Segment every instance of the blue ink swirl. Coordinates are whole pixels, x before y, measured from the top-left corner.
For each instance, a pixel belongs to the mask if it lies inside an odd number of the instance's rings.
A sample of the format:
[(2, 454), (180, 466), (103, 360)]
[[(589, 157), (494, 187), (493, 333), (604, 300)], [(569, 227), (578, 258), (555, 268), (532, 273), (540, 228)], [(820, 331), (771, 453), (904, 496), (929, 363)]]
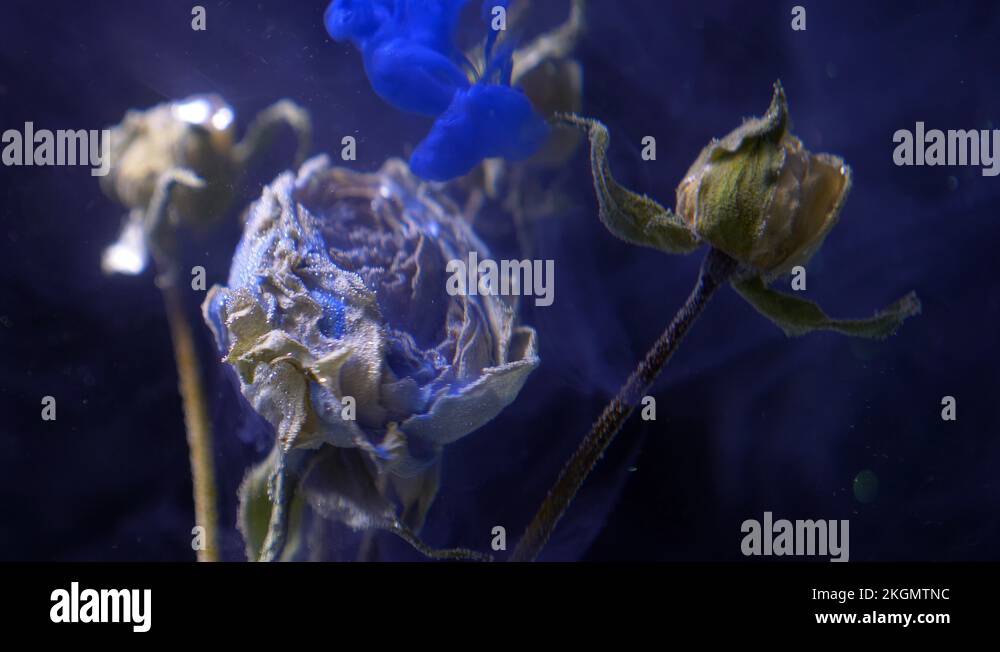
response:
[[(494, 53), (498, 32), (490, 29), (485, 40), (486, 70), (479, 74), (455, 45), (455, 36), (459, 15), (469, 0), (333, 0), (323, 18), (328, 32), (335, 40), (352, 42), (361, 52), (367, 76), (376, 94), (397, 109), (437, 118), (429, 134), (416, 148), (410, 161), (413, 172), (426, 179), (443, 181), (466, 174), (485, 158), (500, 157), (510, 160), (523, 160), (540, 148), (548, 134), (548, 125), (535, 111), (523, 91), (510, 86), (513, 48), (505, 47)], [(494, 7), (506, 7), (508, 0), (485, 0), (482, 19), (488, 21)]]

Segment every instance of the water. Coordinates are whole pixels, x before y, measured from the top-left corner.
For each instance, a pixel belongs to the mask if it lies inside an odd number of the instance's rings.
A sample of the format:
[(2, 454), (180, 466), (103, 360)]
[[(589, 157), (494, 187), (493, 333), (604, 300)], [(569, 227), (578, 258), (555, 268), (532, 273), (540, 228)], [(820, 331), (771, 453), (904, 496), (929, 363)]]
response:
[[(805, 32), (794, 32), (786, 3), (591, 1), (588, 32), (577, 52), (586, 74), (582, 112), (602, 119), (612, 131), (611, 163), (620, 181), (672, 205), (675, 186), (705, 143), (766, 108), (772, 82), (780, 77), (788, 94), (794, 131), (811, 150), (836, 152), (853, 167), (855, 184), (836, 229), (809, 268), (808, 295), (835, 316), (864, 316), (915, 288), (925, 311), (885, 343), (856, 342), (830, 333), (789, 340), (727, 289), (714, 300), (655, 387), (658, 421), (631, 420), (582, 490), (543, 559), (740, 559), (740, 522), (769, 510), (785, 518), (851, 519), (852, 559), (996, 559), (1000, 541), (996, 471), (1000, 462), (995, 248), (1000, 228), (995, 209), (1000, 186), (976, 167), (896, 167), (891, 135), (920, 121), (942, 129), (984, 129), (997, 122), (1000, 105), (995, 47), (1000, 11), (990, 2), (812, 4)], [(86, 168), (0, 168), (0, 240), (4, 262), (0, 294), (0, 394), (3, 521), (0, 559), (190, 559), (191, 504), (187, 452), (163, 307), (150, 276), (105, 278), (100, 271), (100, 251), (117, 236), (123, 210), (105, 197)], [(389, 156), (406, 156), (427, 132), (430, 119), (398, 113), (373, 94), (353, 47), (331, 42), (322, 24), (324, 1), (208, 4), (208, 31), (191, 31), (190, 3), (109, 1), (71, 7), (13, 0), (0, 27), (0, 127), (99, 128), (119, 122), (125, 111), (203, 92), (217, 92), (234, 107), (240, 134), (259, 110), (286, 96), (308, 108), (315, 125), (313, 152), (338, 153), (345, 134), (357, 137), (357, 169), (374, 170)], [(521, 531), (570, 451), (690, 290), (699, 261), (635, 248), (613, 239), (598, 222), (584, 150), (550, 177), (554, 210), (529, 226), (535, 257), (556, 260), (557, 299), (550, 308), (523, 301), (523, 319), (538, 330), (542, 363), (516, 402), (491, 424), (446, 449), (440, 492), (423, 531), (429, 544), (487, 549), (493, 526), (504, 525), (512, 542)], [(235, 488), (248, 464), (262, 456), (245, 432), (261, 429), (217, 364), (206, 330), (199, 332), (215, 427), (225, 557), (239, 559), (243, 547), (234, 528)], [(221, 227), (186, 250), (184, 265), (205, 265), (209, 283), (224, 282), (240, 228), (239, 213), (292, 158), (295, 141), (286, 134), (236, 188), (237, 199)], [(481, 215), (476, 228), (498, 258), (520, 259), (518, 233), (493, 213)], [(877, 477), (879, 491), (868, 502), (855, 499), (854, 482), (861, 472)], [(379, 536), (382, 558), (417, 558), (405, 544)], [(41, 396), (58, 399), (57, 421), (40, 421)], [(657, 161), (642, 161), (641, 142), (649, 134), (658, 139)], [(943, 396), (957, 397), (957, 422), (940, 420)], [(188, 297), (191, 319), (198, 319), (196, 297)]]

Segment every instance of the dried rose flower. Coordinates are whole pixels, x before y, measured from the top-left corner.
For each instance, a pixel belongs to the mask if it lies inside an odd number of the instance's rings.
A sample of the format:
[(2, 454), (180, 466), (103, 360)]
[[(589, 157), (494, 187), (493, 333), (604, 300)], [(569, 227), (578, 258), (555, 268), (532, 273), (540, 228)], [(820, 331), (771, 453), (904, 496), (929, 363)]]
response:
[[(232, 200), (236, 183), (253, 158), (268, 147), (280, 126), (289, 125), (298, 136), (297, 165), (308, 151), (311, 129), (309, 114), (289, 100), (282, 100), (267, 108), (254, 119), (242, 140), (236, 141), (235, 111), (219, 95), (203, 94), (157, 105), (148, 109), (128, 111), (122, 122), (112, 128), (108, 155), (112, 165), (109, 175), (101, 177), (101, 186), (106, 195), (130, 210), (119, 239), (104, 251), (102, 267), (106, 273), (138, 274), (145, 269), (150, 249), (157, 256), (161, 267), (169, 267), (176, 250), (176, 226), (204, 227), (223, 217)], [(171, 271), (160, 268), (161, 274)]]
[[(298, 489), (315, 511), (356, 528), (395, 527), (396, 510), (388, 498), (394, 492), (401, 509), (400, 522), (417, 530), (436, 492), (441, 448), (485, 425), (513, 400), (538, 362), (534, 330), (517, 324), (514, 304), (503, 296), (447, 293), (448, 261), (490, 255), (446, 196), (419, 184), (402, 161), (390, 160), (374, 175), (332, 167), (324, 156), (305, 163), (297, 174), (281, 174), (251, 207), (241, 243), (233, 259), (227, 288), (213, 287), (202, 308), (228, 363), (234, 366), (249, 404), (273, 425), (277, 437), (275, 453), (269, 461), (271, 501), (281, 507)], [(250, 552), (270, 547), (274, 553), (279, 546), (256, 542)], [(261, 529), (244, 521), (244, 534)]]
[(762, 314), (792, 336), (816, 330), (830, 330), (858, 337), (884, 338), (894, 333), (906, 319), (920, 313), (920, 303), (913, 292), (868, 319), (831, 319), (815, 303), (772, 290), (766, 284), (775, 277), (810, 259), (836, 221), (850, 187), (851, 171), (836, 155), (809, 153), (789, 131), (787, 103), (780, 83), (776, 83), (770, 108), (763, 118), (748, 120), (722, 140), (713, 140), (702, 152), (677, 189), (677, 214), (644, 195), (637, 194), (615, 182), (607, 163), (608, 129), (599, 121), (571, 114), (557, 116), (560, 121), (587, 133), (591, 143), (591, 165), (600, 218), (611, 233), (628, 242), (670, 253), (689, 253), (706, 243), (710, 246), (691, 294), (593, 425), (559, 475), (510, 557), (516, 561), (532, 561), (538, 556), (592, 469), (655, 381), (691, 327), (720, 286), (727, 282)]
[(647, 196), (632, 192), (615, 182), (607, 163), (608, 130), (601, 122), (567, 113), (559, 117), (565, 123), (588, 133), (591, 143), (591, 163), (601, 220), (614, 235), (631, 243), (671, 253), (690, 253), (705, 243), (735, 260), (739, 267), (731, 279), (733, 287), (762, 314), (777, 324), (789, 335), (799, 335), (815, 330), (831, 330), (854, 336), (882, 338), (892, 335), (905, 319), (920, 312), (919, 301), (912, 292), (868, 319), (834, 319), (827, 316), (815, 303), (771, 290), (767, 285), (777, 277), (810, 260), (837, 221), (851, 184), (851, 170), (839, 157), (829, 154), (811, 154), (789, 130), (788, 108), (782, 85), (777, 81), (769, 110), (763, 117), (749, 119), (722, 140), (713, 140), (701, 153), (677, 189), (676, 214)]

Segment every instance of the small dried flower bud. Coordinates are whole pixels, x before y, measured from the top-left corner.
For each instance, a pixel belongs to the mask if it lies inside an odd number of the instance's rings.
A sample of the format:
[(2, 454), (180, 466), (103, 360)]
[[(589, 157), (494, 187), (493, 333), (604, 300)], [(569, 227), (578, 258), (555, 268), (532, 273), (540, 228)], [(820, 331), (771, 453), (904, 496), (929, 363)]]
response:
[(851, 185), (851, 170), (839, 157), (828, 154), (814, 154), (803, 148), (802, 143), (788, 131), (789, 116), (784, 91), (778, 81), (768, 113), (761, 118), (750, 119), (721, 140), (713, 140), (701, 153), (677, 189), (676, 212), (699, 238), (770, 279), (810, 260), (836, 222)]
[(236, 163), (232, 156), (235, 134), (234, 111), (222, 98), (216, 95), (197, 95), (179, 101), (161, 104), (143, 111), (129, 111), (122, 123), (112, 129), (111, 146), (112, 171), (101, 182), (105, 193), (114, 200), (130, 208), (144, 208), (149, 205), (161, 176), (172, 169), (181, 168), (190, 170), (208, 183), (207, 191), (178, 186), (172, 198), (176, 218), (198, 223), (208, 222), (223, 213), (231, 198), (231, 181), (236, 175)]

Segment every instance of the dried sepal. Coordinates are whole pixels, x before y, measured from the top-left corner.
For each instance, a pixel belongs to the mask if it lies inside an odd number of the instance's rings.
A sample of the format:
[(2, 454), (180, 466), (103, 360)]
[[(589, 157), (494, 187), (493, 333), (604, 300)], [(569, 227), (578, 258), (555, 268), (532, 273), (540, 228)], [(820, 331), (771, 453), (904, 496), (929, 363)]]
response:
[[(292, 492), (289, 506), (284, 503), (276, 504), (271, 494), (279, 458), (283, 454), (275, 447), (269, 457), (247, 471), (238, 490), (237, 526), (243, 537), (247, 559), (251, 561), (292, 560), (297, 557), (305, 537), (305, 502), (300, 492)], [(270, 548), (274, 553), (274, 559), (269, 559), (265, 551)]]
[(921, 313), (921, 304), (915, 293), (910, 293), (866, 319), (835, 319), (828, 316), (816, 303), (782, 293), (768, 287), (759, 276), (733, 281), (733, 288), (760, 313), (776, 324), (789, 336), (800, 336), (813, 331), (833, 331), (850, 336), (874, 339), (884, 339), (894, 334), (905, 320)]
[(561, 114), (556, 117), (560, 122), (582, 130), (588, 134), (591, 146), (591, 164), (600, 217), (606, 228), (619, 238), (635, 245), (650, 247), (672, 254), (690, 253), (700, 245), (698, 238), (678, 216), (649, 197), (631, 191), (618, 184), (611, 173), (607, 158), (609, 134), (606, 126), (599, 121), (572, 114)]

